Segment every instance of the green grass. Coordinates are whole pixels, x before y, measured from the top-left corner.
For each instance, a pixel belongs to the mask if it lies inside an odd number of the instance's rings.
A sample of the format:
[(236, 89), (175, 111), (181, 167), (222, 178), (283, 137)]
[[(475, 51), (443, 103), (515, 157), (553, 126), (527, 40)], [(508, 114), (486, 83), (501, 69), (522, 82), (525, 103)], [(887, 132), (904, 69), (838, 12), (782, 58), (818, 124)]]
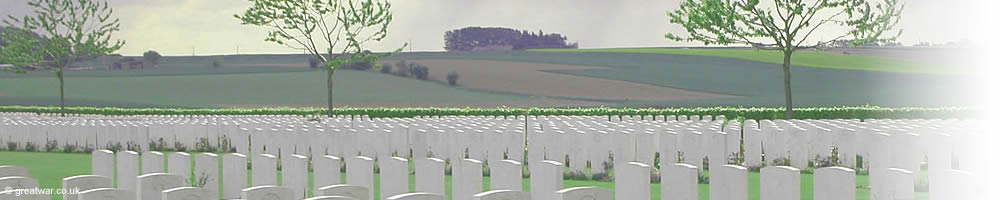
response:
[[(109, 102), (113, 105), (121, 104), (154, 105), (173, 107), (218, 107), (222, 104), (233, 104), (310, 105), (317, 106), (326, 104), (326, 73), (312, 71), (308, 72), (266, 73), (250, 73), (215, 75), (153, 76), (77, 77), (66, 78), (66, 96), (70, 105), (91, 102)], [(533, 99), (533, 97), (475, 91), (449, 87), (443, 84), (369, 72), (339, 70), (335, 76), (334, 87), (335, 103), (344, 104), (471, 103), (483, 103)], [(54, 77), (1, 78), (0, 85), (14, 87), (0, 87), (0, 103), (19, 105), (51, 105), (58, 102), (58, 83)], [(6, 98), (14, 100), (2, 101)]]
[[(61, 188), (61, 182), (62, 178), (79, 175), (90, 174), (90, 154), (66, 153), (15, 152), (0, 152), (0, 165), (15, 165), (28, 168), (30, 177), (39, 180), (42, 188)], [(564, 187), (593, 186), (614, 190), (614, 182), (609, 182), (582, 180), (564, 180)], [(750, 172), (748, 178), (749, 196), (751, 200), (759, 200), (759, 172)], [(812, 200), (812, 174), (801, 174), (801, 192), (803, 200)], [(653, 200), (660, 200), (660, 185), (655, 183), (650, 186)], [(869, 191), (863, 187), (857, 190), (857, 200), (869, 200)], [(708, 200), (708, 184), (699, 184), (700, 199)], [(857, 184), (861, 186), (868, 186), (868, 176), (857, 176)], [(525, 191), (530, 191), (530, 179), (524, 178), (522, 184)], [(485, 191), (489, 187), (489, 177), (483, 177), (483, 187)], [(917, 192), (917, 199), (927, 199), (927, 192)], [(446, 180), (446, 190), (450, 191), (452, 182), (450, 175)], [(413, 190), (414, 178), (411, 174), (410, 179), (411, 192)], [(376, 175), (374, 184), (378, 185), (378, 175)], [(375, 187), (374, 191), (377, 197), (379, 188)], [(60, 199), (55, 194), (52, 199)]]
[[(796, 66), (832, 69), (857, 70), (887, 72), (921, 73), (930, 74), (949, 74), (956, 73), (955, 69), (896, 59), (879, 57), (827, 53), (812, 51), (798, 51), (793, 54), (792, 64)], [(589, 52), (622, 53), (663, 54), (688, 55), (732, 58), (783, 65), (783, 53), (776, 51), (749, 49), (689, 48), (613, 48), (611, 49), (542, 49), (533, 51), (548, 52)]]

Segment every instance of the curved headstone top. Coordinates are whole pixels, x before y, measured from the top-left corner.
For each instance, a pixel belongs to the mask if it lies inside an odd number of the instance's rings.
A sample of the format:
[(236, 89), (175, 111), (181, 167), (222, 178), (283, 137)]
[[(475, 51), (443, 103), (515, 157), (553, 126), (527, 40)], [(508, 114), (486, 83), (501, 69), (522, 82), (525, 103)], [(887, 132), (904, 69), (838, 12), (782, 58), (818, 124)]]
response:
[(430, 193), (408, 193), (406, 194), (401, 194), (390, 197), (385, 200), (444, 200), (446, 199), (443, 195)]
[(571, 187), (573, 188), (568, 188), (557, 191), (557, 197), (560, 197), (555, 200), (611, 200), (611, 191), (607, 189), (603, 188), (593, 187)]

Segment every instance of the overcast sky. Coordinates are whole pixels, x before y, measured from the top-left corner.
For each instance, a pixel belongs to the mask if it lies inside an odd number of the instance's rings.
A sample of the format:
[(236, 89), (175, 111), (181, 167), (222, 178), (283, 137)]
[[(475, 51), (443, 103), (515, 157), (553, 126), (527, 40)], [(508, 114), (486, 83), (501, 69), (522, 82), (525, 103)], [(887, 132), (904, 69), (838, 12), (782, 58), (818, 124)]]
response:
[[(497, 26), (562, 33), (572, 42), (579, 42), (581, 48), (639, 47), (691, 45), (664, 40), (663, 35), (668, 32), (685, 33), (679, 26), (669, 24), (665, 13), (679, 6), (678, 0), (433, 0), (392, 0), (394, 17), (388, 36), (383, 42), (367, 45), (371, 49), (382, 51), (394, 49), (409, 41), (414, 51), (443, 51), (443, 35), (445, 31), (470, 26)], [(257, 53), (294, 53), (298, 51), (263, 41), (264, 29), (241, 25), (232, 15), (244, 11), (249, 4), (244, 0), (110, 0), (121, 22), (122, 30), (115, 34), (116, 38), (126, 40), (126, 45), (118, 52), (127, 55), (140, 55), (143, 51), (154, 49), (166, 55), (191, 55), (193, 47), (197, 55), (220, 54), (234, 54), (238, 45), (242, 54)], [(975, 40), (977, 31), (969, 26), (977, 24), (971, 10), (978, 10), (970, 0), (900, 0), (906, 3), (902, 27), (905, 31), (899, 40), (908, 45), (922, 41), (935, 42), (956, 41), (965, 38)], [(29, 13), (25, 4), (26, 0), (0, 0), (0, 15), (23, 15)], [(833, 35), (819, 35), (819, 39)]]

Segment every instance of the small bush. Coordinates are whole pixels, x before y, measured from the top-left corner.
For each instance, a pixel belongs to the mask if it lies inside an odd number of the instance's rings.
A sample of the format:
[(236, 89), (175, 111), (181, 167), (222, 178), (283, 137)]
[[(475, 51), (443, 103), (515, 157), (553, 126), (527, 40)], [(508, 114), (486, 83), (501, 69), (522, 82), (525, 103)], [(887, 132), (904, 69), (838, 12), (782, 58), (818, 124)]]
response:
[(107, 144), (106, 145), (105, 149), (114, 152), (118, 152), (122, 150), (123, 148), (121, 144), (122, 143), (118, 143), (110, 144), (111, 143)]
[(365, 62), (356, 62), (349, 64), (340, 66), (341, 69), (356, 70), (361, 71), (365, 71), (370, 70), (374, 67), (373, 66), (371, 63)]
[(32, 142), (26, 142), (24, 146), (24, 150), (27, 152), (37, 152), (38, 150), (38, 146)]
[(409, 77), (410, 75), (410, 68), (411, 68), (413, 64), (411, 63), (407, 63), (406, 60), (401, 60), (397, 62), (396, 67), (397, 69), (395, 70), (397, 76), (405, 77)]
[(459, 75), (456, 71), (452, 71), (447, 74), (447, 80), (449, 85), (451, 86), (455, 86), (457, 85), (457, 81), (459, 77)]
[(414, 66), (410, 68), (411, 72), (410, 72), (416, 79), (421, 80), (428, 80), (429, 76), (429, 68), (421, 64), (415, 64)]
[(47, 140), (44, 148), (45, 152), (56, 152), (58, 149), (59, 145), (57, 140)]
[(142, 152), (141, 146), (138, 144), (132, 141), (128, 141), (126, 144), (126, 148), (128, 151), (141, 152)]
[(72, 144), (66, 143), (68, 144), (64, 144), (62, 150), (65, 153), (70, 153), (77, 152), (78, 146), (74, 144)]
[(150, 151), (173, 151), (165, 144), (165, 140), (162, 138), (158, 138), (158, 139), (154, 141), (150, 141), (149, 147), (148, 147)]
[(830, 156), (824, 157), (821, 158), (818, 154), (813, 160), (814, 168), (820, 168), (827, 167), (838, 166), (842, 163), (840, 162), (838, 148), (836, 147), (832, 147), (830, 148), (831, 152)]
[(9, 151), (16, 151), (18, 148), (18, 143), (16, 142), (7, 142), (6, 144), (8, 152)]
[(174, 146), (174, 150), (181, 152), (185, 152), (187, 151), (187, 147), (182, 143), (178, 141), (179, 142), (175, 142)]
[(790, 160), (789, 158), (779, 158), (772, 160), (772, 161), (770, 165), (773, 166), (789, 166), (791, 165)]
[(381, 65), (380, 72), (384, 74), (391, 74), (392, 72), (392, 65), (387, 63)]
[(216, 146), (211, 144), (209, 139), (207, 138), (198, 138), (196, 143), (195, 146), (195, 151), (200, 152), (215, 152), (219, 149)]

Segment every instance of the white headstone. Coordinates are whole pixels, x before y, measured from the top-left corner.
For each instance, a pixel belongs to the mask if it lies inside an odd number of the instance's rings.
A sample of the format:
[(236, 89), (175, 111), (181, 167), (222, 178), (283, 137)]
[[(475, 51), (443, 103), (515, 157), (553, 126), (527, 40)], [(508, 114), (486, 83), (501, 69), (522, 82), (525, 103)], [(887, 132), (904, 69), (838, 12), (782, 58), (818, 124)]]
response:
[(292, 189), (296, 199), (301, 199), (305, 197), (307, 192), (308, 178), (308, 158), (302, 155), (295, 154), (282, 158), (282, 186), (287, 187)]
[(187, 179), (178, 175), (165, 173), (153, 173), (151, 174), (146, 174), (138, 177), (137, 181), (136, 194), (137, 199), (146, 200), (157, 200), (161, 199), (161, 192), (168, 189), (186, 186)]
[(436, 158), (424, 158), (426, 159), (415, 160), (414, 166), (415, 168), (415, 192), (422, 192), (438, 194), (444, 194), (445, 192), (444, 161)]
[(342, 196), (315, 196), (317, 197), (313, 197), (305, 199), (303, 200), (357, 200), (354, 198)]
[(114, 169), (115, 167), (114, 152), (107, 150), (97, 150), (92, 152), (91, 164), (92, 168), (92, 174), (107, 177), (115, 177)]
[(222, 172), (223, 174), (222, 199), (236, 199), (240, 197), (243, 188), (247, 187), (248, 178), (247, 177), (247, 159), (243, 154), (235, 153), (223, 155)]
[(251, 162), (252, 186), (277, 185), (277, 159), (274, 155), (268, 154), (258, 154), (253, 157)]
[[(664, 170), (661, 171), (661, 193), (662, 199), (681, 200), (698, 200), (698, 170), (696, 166), (682, 163), (677, 164), (667, 165), (664, 166)], [(663, 194), (670, 194), (668, 195), (662, 195)]]
[[(363, 200), (372, 200), (373, 196), (373, 189), (367, 189), (370, 188), (374, 188), (373, 179), (374, 181), (374, 160), (368, 157), (360, 156), (356, 156), (347, 162), (347, 184), (358, 186), (366, 188), (368, 193), (366, 199), (360, 199)], [(326, 194), (329, 195), (337, 195), (335, 194)]]
[(165, 190), (162, 193), (161, 199), (164, 200), (216, 200), (218, 195), (212, 191), (207, 189), (194, 187), (181, 187)]
[[(731, 200), (743, 200), (748, 199), (748, 182), (747, 169), (743, 167), (734, 165), (724, 165), (719, 168), (723, 179), (719, 179), (725, 184), (721, 187), (724, 191), (719, 198), (714, 196), (710, 196), (711, 199)], [(720, 194), (718, 193), (712, 193), (711, 195)]]
[(82, 190), (77, 194), (64, 194), (64, 197), (68, 196), (72, 196), (72, 198), (65, 198), (63, 199), (90, 200), (136, 200), (136, 195), (131, 191), (124, 190), (112, 188), (96, 188), (94, 189), (86, 190)]
[(290, 188), (270, 185), (266, 186), (259, 186), (243, 189), (241, 193), (241, 199), (246, 200), (295, 200), (294, 197), (293, 192)]
[(439, 194), (425, 193), (409, 193), (405, 194), (402, 194), (390, 197), (389, 197), (385, 200), (444, 200), (447, 198), (444, 196)]
[(883, 194), (874, 194), (881, 199), (906, 200), (914, 200), (914, 182), (912, 174), (913, 172), (904, 169), (892, 168), (888, 168), (886, 174), (888, 179), (887, 181), (888, 185), (884, 187), (886, 189)]
[(646, 200), (650, 200), (650, 166), (645, 164), (636, 162), (629, 162), (622, 165), (616, 165), (614, 185), (616, 189), (615, 194), (615, 199), (623, 199)]
[(135, 191), (136, 183), (136, 178), (139, 174), (139, 156), (137, 152), (131, 151), (126, 151), (122, 152), (118, 152), (117, 157), (117, 188), (125, 190)]
[(611, 200), (611, 191), (607, 189), (594, 187), (575, 187), (571, 188), (568, 188), (557, 191), (555, 200)]
[(490, 167), (490, 190), (507, 190), (522, 191), (522, 170), (521, 163), (513, 160), (503, 160), (496, 163), (489, 163)]
[(854, 170), (842, 167), (828, 167), (824, 168), (815, 169), (814, 174), (814, 193), (814, 200), (852, 200), (856, 199), (856, 184), (855, 179), (856, 175)]
[(196, 156), (196, 163), (194, 173), (194, 186), (205, 189), (218, 198), (219, 186), (219, 159), (217, 155), (213, 153), (201, 153)]
[(319, 191), (319, 188), (331, 185), (341, 184), (341, 173), (340, 169), (341, 169), (342, 162), (341, 158), (335, 156), (327, 155), (317, 158), (313, 158), (314, 184), (313, 191)]
[[(507, 190), (492, 190), (485, 192), (479, 193), (473, 196), (473, 200), (529, 200), (533, 199), (530, 194), (526, 192)], [(550, 196), (554, 196), (554, 193)]]
[(760, 199), (787, 200), (796, 200), (800, 199), (800, 174), (799, 170), (792, 167), (784, 166), (771, 166), (760, 169)]
[(18, 166), (4, 165), (5, 166), (0, 166), (0, 177), (19, 176), (24, 177), (28, 177), (28, 169), (23, 167)]
[(191, 174), (191, 159), (189, 154), (184, 152), (175, 152), (168, 154), (168, 161), (167, 166), (168, 164), (167, 172), (173, 174), (180, 176), (186, 181), (190, 180)]
[(380, 197), (386, 197), (409, 192), (409, 168), (408, 159), (397, 157), (388, 157), (384, 160), (380, 160), (379, 164), (380, 170)]
[[(68, 191), (84, 191), (101, 188), (113, 188), (113, 182), (110, 178), (102, 176), (96, 175), (81, 175), (79, 176), (75, 176), (64, 178), (62, 181), (63, 190)], [(76, 200), (78, 195), (74, 193), (66, 193), (62, 194), (63, 200)]]
[(453, 181), (452, 187), (453, 199), (458, 200), (467, 200), (472, 199), (472, 196), (482, 191), (482, 162), (472, 159), (463, 159), (457, 166), (453, 165)]
[[(554, 161), (546, 160), (529, 166), (531, 169), (530, 183), (531, 187), (530, 199), (555, 199), (555, 192), (563, 188), (563, 177), (564, 167), (561, 163)], [(512, 195), (514, 194), (497, 194), (501, 196)], [(504, 199), (502, 198), (494, 198), (497, 199)]]
[(368, 188), (362, 186), (352, 185), (332, 185), (328, 186), (325, 186), (319, 190), (319, 194), (330, 196), (344, 196), (354, 198), (360, 200), (368, 199), (372, 199), (371, 192)]
[(158, 173), (165, 173), (164, 166), (165, 168), (165, 158), (162, 153), (153, 151), (145, 152), (141, 154), (142, 169), (141, 174)]

